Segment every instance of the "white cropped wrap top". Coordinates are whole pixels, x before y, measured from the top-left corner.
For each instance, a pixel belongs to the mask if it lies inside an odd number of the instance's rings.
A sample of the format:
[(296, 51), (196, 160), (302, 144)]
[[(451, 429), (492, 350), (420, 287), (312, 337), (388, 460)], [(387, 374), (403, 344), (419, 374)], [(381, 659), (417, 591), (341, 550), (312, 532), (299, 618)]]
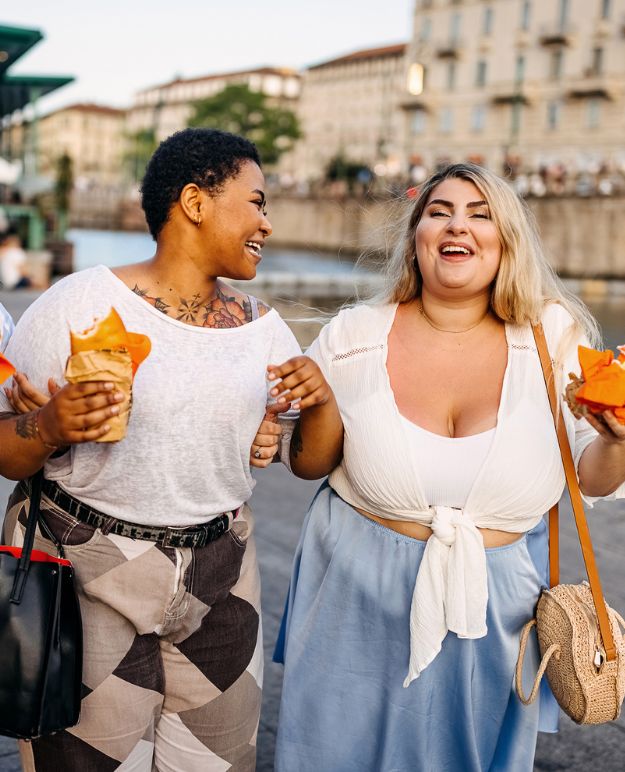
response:
[[(344, 454), (341, 463), (329, 476), (330, 486), (349, 504), (383, 518), (417, 522), (432, 528), (416, 580), (411, 611), (411, 654), (405, 687), (436, 657), (449, 630), (464, 638), (480, 638), (486, 634), (487, 583), (484, 544), (478, 527), (522, 533), (532, 529), (563, 493), (565, 478), (539, 359), (530, 326), (506, 325), (508, 356), (494, 436), (488, 452), (462, 509), (431, 505), (424, 495), (424, 486), (416, 456), (411, 450), (410, 429), (398, 411), (386, 367), (388, 337), (398, 305), (362, 305), (342, 311), (325, 327), (307, 352), (319, 365), (335, 394), (344, 424)], [(584, 341), (569, 334), (573, 320), (564, 308), (554, 303), (546, 308), (542, 320), (560, 388), (571, 371), (578, 372), (577, 345)], [(562, 407), (576, 465), (597, 432), (584, 420), (575, 420), (563, 400)], [(611, 496), (625, 497), (625, 484)], [(564, 342), (568, 340), (565, 353), (560, 354)]]

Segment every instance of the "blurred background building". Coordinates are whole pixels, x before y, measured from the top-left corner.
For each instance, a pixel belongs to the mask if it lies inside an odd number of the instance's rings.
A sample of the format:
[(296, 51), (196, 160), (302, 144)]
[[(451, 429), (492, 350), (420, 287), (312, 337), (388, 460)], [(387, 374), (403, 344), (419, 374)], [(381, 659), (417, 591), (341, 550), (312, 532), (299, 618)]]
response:
[(252, 92), (261, 92), (273, 102), (288, 107), (295, 105), (299, 96), (300, 88), (300, 73), (293, 69), (276, 67), (262, 67), (256, 69), (206, 75), (192, 78), (178, 77), (168, 83), (147, 87), (137, 93), (127, 114), (126, 132), (131, 135), (144, 130), (152, 130), (158, 142), (173, 133), (186, 127), (193, 112), (194, 103), (212, 97), (221, 92), (228, 86), (245, 84)]
[(444, 161), (472, 159), (517, 178), (520, 192), (537, 194), (571, 192), (586, 195), (595, 192), (606, 194), (623, 185), (625, 161), (625, 0), (448, 0), (416, 0), (413, 32), (407, 57), (407, 89), (404, 101), (404, 165), (431, 168)]
[(304, 135), (296, 146), (294, 153), (294, 172), (300, 180), (314, 180), (332, 173), (331, 164), (335, 165), (335, 177), (339, 163), (361, 167), (361, 180), (368, 182), (369, 171), (398, 174), (402, 167), (402, 140), (403, 118), (400, 103), (405, 81), (405, 43), (378, 48), (360, 50), (306, 68), (302, 75), (302, 89), (297, 112)]

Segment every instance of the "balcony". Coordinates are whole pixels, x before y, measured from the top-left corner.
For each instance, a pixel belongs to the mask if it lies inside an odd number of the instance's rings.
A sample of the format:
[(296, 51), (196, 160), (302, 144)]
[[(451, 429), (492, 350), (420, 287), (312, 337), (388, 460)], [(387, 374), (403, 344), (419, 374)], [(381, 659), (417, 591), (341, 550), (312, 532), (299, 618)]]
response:
[(544, 46), (570, 46), (574, 39), (576, 30), (573, 26), (569, 24), (554, 23), (549, 25), (543, 25), (539, 34), (539, 41)]
[(438, 59), (457, 59), (460, 57), (460, 53), (462, 46), (462, 42), (456, 38), (450, 38), (450, 39), (439, 41), (435, 44), (435, 52)]
[(618, 98), (621, 92), (621, 87), (622, 79), (620, 79), (596, 73), (591, 67), (584, 72), (584, 77), (576, 79), (570, 80), (567, 85), (567, 98), (574, 100), (590, 98), (599, 98), (614, 101)]
[(399, 103), (399, 107), (403, 110), (408, 112), (410, 111), (421, 110), (429, 112), (433, 109), (434, 101), (432, 95), (428, 94), (413, 95), (407, 94)]
[(523, 83), (509, 83), (494, 86), (491, 91), (491, 100), (494, 105), (505, 105), (518, 104), (528, 105), (532, 103), (535, 95), (534, 90), (530, 87)]

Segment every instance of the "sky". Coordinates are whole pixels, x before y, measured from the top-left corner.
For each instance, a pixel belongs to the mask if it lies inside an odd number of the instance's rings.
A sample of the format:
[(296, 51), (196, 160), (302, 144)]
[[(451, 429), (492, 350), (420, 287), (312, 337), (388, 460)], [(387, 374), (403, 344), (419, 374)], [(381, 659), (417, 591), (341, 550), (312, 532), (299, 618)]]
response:
[(79, 100), (128, 107), (135, 92), (148, 86), (166, 82), (177, 76), (189, 77), (267, 65), (300, 68), (356, 50), (408, 41), (411, 29), (414, 0), (219, 0), (67, 0), (29, 0), (18, 5), (17, 0), (6, 0), (0, 6), (0, 25), (32, 27), (43, 31), (45, 38), (27, 53), (10, 69), (10, 74), (74, 75), (76, 82), (43, 99), (39, 107), (42, 114)]

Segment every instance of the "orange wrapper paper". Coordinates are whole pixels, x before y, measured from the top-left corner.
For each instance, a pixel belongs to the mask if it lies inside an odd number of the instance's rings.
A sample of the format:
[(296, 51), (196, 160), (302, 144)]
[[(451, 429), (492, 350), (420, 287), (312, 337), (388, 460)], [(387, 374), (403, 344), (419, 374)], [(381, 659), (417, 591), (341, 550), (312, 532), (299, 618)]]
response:
[(12, 363), (1, 354), (0, 355), (0, 384), (4, 383), (8, 378), (15, 374), (16, 370)]
[(117, 389), (124, 394), (124, 400), (119, 404), (120, 410), (119, 414), (107, 420), (111, 428), (106, 434), (99, 438), (97, 442), (117, 442), (125, 436), (132, 402), (132, 381), (140, 364), (150, 354), (151, 344), (147, 336), (136, 333), (127, 332), (119, 315), (113, 307), (109, 315), (82, 333), (70, 332), (71, 355), (68, 359), (65, 375), (67, 381), (72, 383), (88, 381), (109, 381), (115, 383)]
[(582, 383), (575, 390), (574, 398), (576, 402), (587, 408), (591, 413), (601, 413), (606, 410), (612, 410), (620, 423), (625, 425), (625, 347), (619, 347), (620, 354), (616, 359), (612, 351), (599, 352), (579, 345), (578, 351), (582, 377)]

